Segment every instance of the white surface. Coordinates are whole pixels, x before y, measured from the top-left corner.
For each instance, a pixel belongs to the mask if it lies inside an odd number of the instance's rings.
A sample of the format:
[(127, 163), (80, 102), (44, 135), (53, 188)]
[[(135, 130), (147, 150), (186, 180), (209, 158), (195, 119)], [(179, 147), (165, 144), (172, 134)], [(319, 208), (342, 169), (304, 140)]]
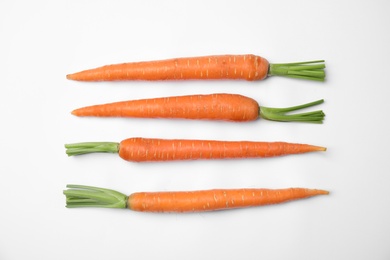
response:
[[(390, 87), (389, 82), (390, 10), (388, 1), (180, 1), (13, 1), (3, 0), (0, 4), (0, 87), (1, 128), (0, 219), (0, 259), (318, 259), (389, 259), (390, 226), (388, 148), (390, 144), (388, 116)], [(65, 80), (65, 74), (110, 63), (215, 54), (243, 54), (247, 53), (262, 55), (272, 62), (287, 62), (317, 59), (326, 59), (328, 77), (325, 83), (271, 77), (263, 82), (164, 82), (82, 83)], [(73, 108), (98, 103), (161, 96), (218, 92), (239, 93), (253, 97), (265, 106), (288, 106), (323, 98), (326, 102), (320, 107), (327, 115), (324, 125), (290, 124), (262, 121), (245, 124), (218, 122), (76, 118), (69, 113)], [(68, 183), (91, 185), (115, 189), (122, 192), (254, 187), (281, 188), (296, 186), (331, 190), (331, 195), (276, 206), (200, 214), (145, 214), (122, 210), (94, 209), (66, 209), (62, 191)], [(123, 161), (115, 155), (101, 154), (67, 158), (63, 145), (70, 142), (91, 141), (118, 141), (132, 136), (175, 138), (287, 141), (309, 143), (327, 146), (328, 152), (269, 159), (233, 161), (208, 161), (136, 164)]]

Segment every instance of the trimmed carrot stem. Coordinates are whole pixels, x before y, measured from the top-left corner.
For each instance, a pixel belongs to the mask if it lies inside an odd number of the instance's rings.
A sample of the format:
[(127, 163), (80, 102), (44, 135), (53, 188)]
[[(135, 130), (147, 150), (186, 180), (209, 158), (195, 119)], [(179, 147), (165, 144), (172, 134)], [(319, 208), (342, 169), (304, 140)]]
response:
[(113, 190), (81, 185), (67, 185), (68, 189), (63, 192), (66, 197), (66, 205), (68, 208), (89, 207), (116, 208), (127, 208), (135, 211), (150, 212), (176, 212), (180, 213), (191, 212), (202, 212), (251, 207), (282, 203), (294, 200), (302, 199), (320, 195), (329, 195), (328, 191), (324, 190), (301, 188), (273, 189), (221, 189), (190, 191), (152, 192), (142, 192), (134, 193), (128, 196), (122, 193)]
[(66, 145), (67, 151), (68, 156), (74, 155), (78, 155), (92, 153), (100, 152), (111, 153), (117, 153), (119, 150), (119, 144), (114, 142), (86, 142), (82, 143), (72, 144), (68, 144)]
[(320, 151), (326, 151), (325, 147), (303, 144), (280, 142), (264, 142), (242, 141), (227, 141), (205, 140), (162, 139), (142, 138), (131, 138), (123, 140), (119, 143), (105, 142), (78, 143), (65, 145), (66, 153), (70, 156), (99, 152), (118, 153), (121, 158), (128, 161), (140, 162), (151, 161), (195, 160), (200, 159), (223, 159), (246, 158), (262, 158), (279, 156), (293, 154), (297, 154)]
[(325, 77), (325, 70), (324, 72), (325, 67), (324, 60), (316, 60), (312, 61), (302, 62), (288, 63), (284, 63), (270, 64), (268, 76), (273, 76), (271, 75), (295, 78), (306, 79), (320, 81), (324, 81)]
[(270, 64), (265, 58), (249, 54), (247, 55), (217, 55), (197, 57), (190, 57), (151, 61), (133, 62), (109, 65), (82, 71), (67, 75), (67, 79), (82, 81), (109, 81), (132, 80), (188, 80), (192, 79), (197, 80), (206, 79), (239, 79), (251, 81), (258, 80), (262, 80), (269, 76), (273, 75), (321, 81), (325, 80), (324, 61), (320, 60), (303, 62)]
[(72, 115), (81, 116), (112, 117), (154, 118), (171, 118), (190, 119), (213, 120), (221, 120), (239, 122), (254, 121), (260, 117), (264, 119), (276, 121), (288, 121), (314, 123), (322, 123), (325, 116), (322, 110), (304, 113), (290, 114), (290, 112), (318, 105), (325, 101), (321, 100), (297, 106), (284, 108), (273, 108), (260, 106), (254, 99), (244, 96), (236, 94), (216, 93), (218, 94), (176, 96), (125, 101), (89, 106), (76, 109), (72, 111)]
[(313, 111), (304, 113), (292, 114), (287, 114), (290, 112), (310, 107), (318, 105), (325, 101), (322, 99), (316, 101), (296, 106), (284, 108), (275, 108), (261, 107), (260, 112), (260, 117), (270, 120), (276, 121), (293, 122), (291, 121), (297, 122), (318, 123), (322, 123), (325, 116), (324, 112), (321, 110)]
[(82, 185), (67, 185), (68, 190), (64, 191), (66, 198), (67, 207), (91, 207), (114, 208), (126, 208), (127, 204), (127, 196), (119, 192), (113, 190), (95, 187)]

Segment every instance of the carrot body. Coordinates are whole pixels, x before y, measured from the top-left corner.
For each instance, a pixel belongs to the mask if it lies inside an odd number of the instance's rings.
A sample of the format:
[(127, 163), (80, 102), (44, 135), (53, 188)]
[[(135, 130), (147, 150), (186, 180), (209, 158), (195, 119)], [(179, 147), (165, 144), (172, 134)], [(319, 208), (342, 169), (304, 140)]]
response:
[(281, 203), (293, 200), (308, 198), (313, 196), (330, 194), (325, 190), (301, 188), (273, 189), (222, 189), (189, 191), (157, 192), (140, 192), (134, 193), (129, 196), (114, 190), (96, 187), (80, 185), (67, 185), (68, 190), (63, 191), (66, 198), (66, 206), (70, 208), (85, 207), (120, 208), (128, 208), (135, 211), (154, 212), (199, 212), (239, 208), (250, 207)]
[(267, 76), (269, 65), (268, 61), (261, 57), (253, 55), (212, 55), (214, 56), (193, 57), (169, 59), (165, 60), (151, 61), (134, 62), (110, 65), (105, 66), (83, 71), (76, 73), (67, 75), (68, 79), (83, 81), (110, 81), (133, 80), (172, 80), (203, 79), (243, 79), (251, 81), (264, 79)]
[(232, 94), (213, 94), (209, 95), (195, 95), (168, 97), (147, 99), (125, 101), (85, 107), (74, 110), (72, 114), (78, 116), (116, 117), (152, 118), (168, 118), (197, 119), (222, 120), (241, 122), (244, 121), (252, 121), (258, 119), (259, 115), (259, 106), (257, 102), (251, 98), (240, 95)]
[(328, 191), (302, 188), (290, 188), (286, 189), (278, 189), (274, 190), (268, 189), (223, 189), (177, 192), (145, 192), (133, 193), (128, 197), (127, 206), (131, 210), (147, 212), (199, 212), (221, 210), (259, 206), (271, 204), (276, 204), (294, 200), (306, 198), (318, 195), (325, 195), (329, 193)]
[(288, 121), (318, 123), (322, 123), (325, 115), (321, 110), (302, 113), (291, 114), (290, 112), (320, 104), (324, 101), (320, 100), (298, 106), (286, 108), (280, 108), (260, 107), (257, 101), (248, 97), (236, 94), (231, 94), (220, 93), (216, 94), (177, 96), (124, 101), (83, 107), (72, 111), (72, 114), (76, 116), (115, 117), (150, 118), (173, 118), (188, 119), (221, 120), (239, 122), (254, 121), (260, 117), (264, 119), (276, 121)]
[(123, 140), (119, 143), (113, 142), (93, 142), (65, 144), (66, 152), (69, 156), (99, 152), (118, 153), (123, 160), (138, 162), (155, 161), (193, 160), (202, 159), (222, 159), (245, 158), (255, 158), (270, 157), (319, 151), (326, 151), (325, 147), (303, 144), (280, 142), (231, 141), (201, 140), (177, 139), (136, 138), (135, 138), (131, 138)]
[(261, 142), (239, 141), (226, 141), (204, 140), (181, 140), (175, 139), (171, 140), (163, 139), (129, 138), (121, 142), (119, 146), (119, 156), (123, 159), (129, 161), (141, 162), (148, 161), (161, 161), (184, 160), (211, 159), (253, 158), (270, 157), (292, 154), (296, 154), (317, 151), (322, 151), (326, 148), (304, 144), (296, 144), (281, 142)]
[(320, 151), (326, 151), (325, 147), (316, 146), (307, 144), (302, 144), (282, 142), (266, 142), (244, 141), (227, 141), (205, 140), (173, 139), (139, 138), (131, 138), (123, 140), (119, 143), (113, 142), (93, 142), (65, 144), (66, 152), (69, 156), (99, 152), (118, 153), (121, 158), (128, 161), (140, 162), (155, 161), (193, 160), (202, 159), (223, 159), (246, 158), (261, 158)]

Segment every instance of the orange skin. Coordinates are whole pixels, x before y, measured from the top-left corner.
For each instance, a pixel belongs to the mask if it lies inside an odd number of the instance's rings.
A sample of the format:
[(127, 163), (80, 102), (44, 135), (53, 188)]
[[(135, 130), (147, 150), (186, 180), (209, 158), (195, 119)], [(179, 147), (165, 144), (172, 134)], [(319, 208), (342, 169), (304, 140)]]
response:
[(203, 140), (180, 140), (176, 139), (172, 140), (163, 139), (129, 138), (119, 143), (119, 156), (123, 159), (129, 161), (141, 162), (148, 161), (161, 161), (184, 160), (209, 159), (244, 158), (253, 158), (270, 157), (319, 151), (325, 151), (327, 148), (304, 144), (299, 144), (280, 142), (262, 142), (240, 141), (225, 141)]
[(250, 54), (248, 55), (218, 55), (198, 57), (177, 58), (173, 59), (124, 63), (104, 66), (67, 75), (67, 79), (82, 81), (113, 81), (136, 80), (177, 80), (200, 79), (241, 79), (250, 81), (261, 80), (267, 77), (269, 66), (269, 62), (261, 57)]
[(231, 94), (213, 94), (209, 95), (195, 95), (159, 98), (135, 100), (83, 107), (72, 111), (72, 115), (81, 116), (112, 117), (156, 118), (167, 118), (198, 119), (221, 120), (240, 122), (257, 120), (259, 116), (259, 104), (253, 99), (241, 95)]
[(138, 211), (149, 212), (200, 212), (240, 208), (282, 203), (288, 201), (306, 198), (319, 195), (326, 195), (330, 192), (323, 190), (310, 189), (302, 188), (290, 188), (277, 190), (263, 189), (238, 189), (224, 190), (220, 189), (199, 191), (165, 192), (144, 192), (134, 193), (129, 196), (127, 202), (127, 207), (132, 210)]

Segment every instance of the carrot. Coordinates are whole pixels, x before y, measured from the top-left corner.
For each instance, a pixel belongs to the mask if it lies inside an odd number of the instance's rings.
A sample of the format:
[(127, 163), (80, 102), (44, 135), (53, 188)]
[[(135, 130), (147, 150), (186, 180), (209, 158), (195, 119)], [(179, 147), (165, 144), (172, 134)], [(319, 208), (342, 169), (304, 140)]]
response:
[(326, 151), (325, 147), (316, 146), (305, 144), (301, 144), (281, 142), (264, 142), (242, 141), (227, 141), (205, 140), (156, 139), (140, 138), (130, 138), (124, 140), (119, 143), (113, 142), (89, 142), (69, 144), (65, 144), (66, 153), (70, 156), (99, 152), (118, 153), (121, 158), (128, 161), (140, 162), (151, 161), (195, 160), (200, 159), (256, 158), (280, 156), (291, 154), (296, 154), (319, 151)]
[(260, 107), (258, 103), (254, 99), (240, 95), (234, 94), (210, 94), (208, 95), (192, 95), (145, 99), (125, 101), (84, 107), (72, 111), (72, 115), (79, 116), (115, 117), (154, 118), (170, 118), (193, 119), (221, 120), (238, 122), (253, 121), (260, 118), (277, 121), (294, 121), (316, 123), (322, 123), (325, 115), (322, 111), (315, 111), (290, 115), (289, 112), (317, 105), (324, 101), (320, 100), (298, 106), (285, 108), (278, 108)]
[(151, 212), (177, 212), (181, 213), (190, 212), (201, 212), (232, 209), (277, 204), (294, 200), (302, 199), (320, 195), (329, 195), (328, 191), (324, 190), (301, 188), (273, 189), (222, 189), (191, 191), (153, 192), (140, 192), (134, 193), (128, 196), (122, 193), (113, 190), (81, 185), (67, 185), (68, 189), (63, 192), (66, 197), (66, 204), (67, 208), (87, 207), (118, 208), (127, 208), (134, 211)]
[(273, 75), (321, 81), (324, 81), (325, 76), (324, 67), (325, 69), (324, 60), (319, 60), (303, 62), (270, 64), (265, 58), (249, 54), (251, 55), (217, 55), (209, 56), (180, 58), (161, 60), (124, 63), (104, 66), (67, 75), (67, 79), (82, 81), (111, 81), (134, 80), (178, 80), (201, 79), (241, 79), (250, 81), (261, 80)]

